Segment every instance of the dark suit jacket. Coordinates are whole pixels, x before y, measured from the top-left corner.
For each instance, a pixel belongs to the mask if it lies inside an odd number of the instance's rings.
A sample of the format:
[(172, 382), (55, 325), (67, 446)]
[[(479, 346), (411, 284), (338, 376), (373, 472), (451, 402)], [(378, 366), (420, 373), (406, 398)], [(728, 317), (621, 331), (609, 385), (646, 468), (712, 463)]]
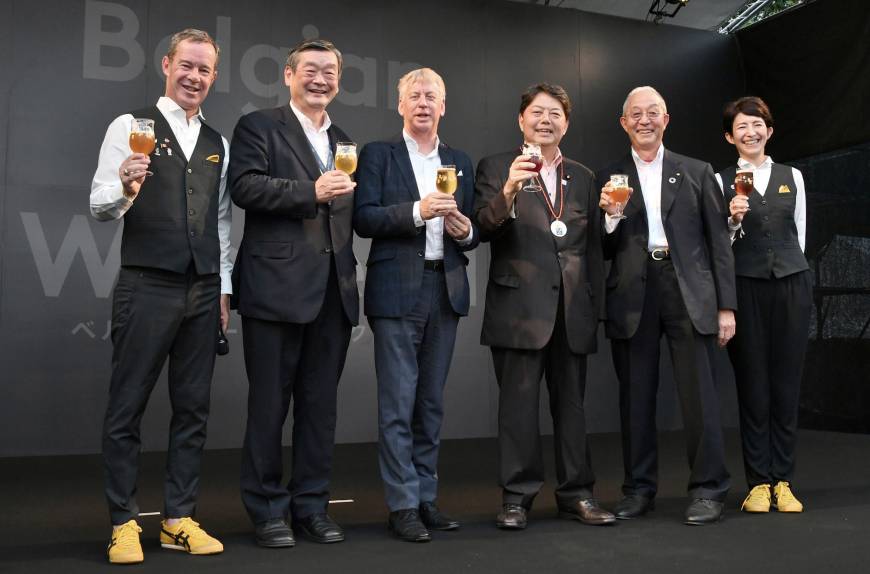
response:
[[(352, 241), (352, 215), (353, 197), (349, 195), (338, 198), (329, 205), (315, 203), (315, 182), (320, 173), (314, 153), (300, 123), (287, 104), (277, 108), (257, 111), (242, 117), (235, 128), (231, 144), (228, 182), (233, 202), (245, 211), (244, 234), (233, 271), (233, 300), (241, 315), (266, 320), (307, 324), (315, 319), (322, 305), (333, 257), (345, 313), (352, 324), (358, 321), (358, 296)], [(350, 141), (346, 134), (333, 125), (327, 130), (333, 150), (337, 141)]]
[(565, 320), (569, 345), (573, 353), (584, 354), (595, 352), (597, 345), (597, 327), (603, 304), (603, 259), (600, 227), (601, 219), (592, 172), (580, 163), (564, 158), (564, 207), (561, 219), (567, 225), (568, 233), (562, 238), (554, 237), (549, 229), (552, 219), (542, 194), (519, 191), (514, 203), (516, 218), (512, 218), (502, 192), (510, 165), (519, 152), (511, 151), (482, 159), (478, 166), (475, 208), (475, 220), (481, 232), (482, 241), (491, 242), (491, 260), (481, 341), (483, 345), (521, 349), (541, 349), (549, 342), (555, 324), (560, 286), (564, 292)]
[[(665, 149), (663, 159), (661, 194), (661, 208), (663, 223), (682, 297), (693, 325), (699, 333), (709, 335), (718, 333), (718, 309), (737, 309), (735, 286), (734, 260), (727, 228), (727, 212), (723, 196), (715, 180), (712, 168), (708, 163), (671, 152)], [(609, 338), (631, 338), (638, 326), (643, 308), (648, 251), (648, 227), (645, 205), (636, 167), (630, 152), (619, 161), (597, 173), (597, 188), (601, 188), (615, 172), (629, 174), (629, 182), (634, 191), (624, 211), (627, 219), (622, 220), (612, 234), (606, 234), (604, 240), (605, 256), (613, 261), (606, 283), (606, 306), (607, 310), (606, 333)]]
[[(378, 317), (401, 317), (409, 312), (416, 301), (422, 281), (426, 239), (425, 226), (416, 227), (413, 216), (413, 205), (420, 197), (406, 144), (400, 135), (391, 141), (370, 143), (364, 147), (359, 157), (354, 212), (354, 227), (359, 236), (373, 238), (367, 264), (364, 303), (365, 315)], [(450, 303), (456, 313), (463, 316), (468, 314), (470, 304), (469, 285), (466, 272), (468, 259), (462, 252), (473, 249), (479, 242), (480, 232), (473, 230), (473, 239), (468, 245), (460, 246), (445, 232), (443, 236), (445, 276)], [(459, 210), (470, 219), (474, 198), (473, 166), (467, 155), (442, 143), (438, 150), (442, 165), (455, 165), (457, 172), (457, 188), (454, 194)]]

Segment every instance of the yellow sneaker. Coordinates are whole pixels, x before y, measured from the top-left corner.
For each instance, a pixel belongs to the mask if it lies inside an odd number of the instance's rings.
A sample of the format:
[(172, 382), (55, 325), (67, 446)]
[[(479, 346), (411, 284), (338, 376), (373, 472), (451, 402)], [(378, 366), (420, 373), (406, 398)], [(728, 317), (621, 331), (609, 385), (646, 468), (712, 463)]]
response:
[(769, 484), (761, 484), (754, 487), (749, 493), (743, 502), (740, 510), (751, 513), (765, 513), (769, 512), (771, 505), (771, 493)]
[(202, 555), (217, 554), (223, 552), (224, 548), (221, 542), (207, 534), (191, 517), (185, 517), (173, 525), (168, 525), (164, 519), (161, 524), (160, 543), (163, 548), (185, 551), (195, 555)]
[(774, 488), (774, 505), (779, 512), (786, 512), (799, 513), (803, 511), (803, 505), (792, 493), (789, 483), (784, 481), (779, 481)]
[(126, 523), (118, 527), (113, 529), (111, 541), (107, 549), (109, 559), (110, 563), (121, 564), (142, 563), (144, 559), (142, 548), (140, 543), (139, 534), (142, 531), (135, 520), (131, 520)]

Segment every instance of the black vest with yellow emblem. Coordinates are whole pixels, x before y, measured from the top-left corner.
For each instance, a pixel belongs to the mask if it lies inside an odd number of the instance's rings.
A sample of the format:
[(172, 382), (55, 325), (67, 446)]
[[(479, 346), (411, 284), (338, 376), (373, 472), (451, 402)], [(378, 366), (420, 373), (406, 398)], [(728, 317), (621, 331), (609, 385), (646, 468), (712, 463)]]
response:
[(218, 211), (220, 178), (225, 151), (220, 134), (205, 124), (201, 124), (199, 136), (191, 157), (187, 159), (163, 115), (156, 106), (131, 112), (135, 118), (150, 118), (154, 120), (158, 155), (152, 154), (149, 170), (155, 175), (146, 177), (138, 195), (125, 215), (121, 251), (121, 265), (156, 268), (181, 273), (191, 268), (199, 275), (219, 273), (220, 267), (220, 249), (218, 235)]
[[(745, 214), (742, 223), (743, 235), (733, 243), (736, 275), (761, 279), (780, 278), (809, 269), (808, 264), (799, 243), (797, 228), (794, 218), (797, 191), (791, 167), (774, 163), (771, 167), (770, 181), (763, 197), (755, 188), (749, 197), (749, 212)], [(738, 166), (732, 166), (720, 172), (727, 202), (735, 196), (733, 183)]]

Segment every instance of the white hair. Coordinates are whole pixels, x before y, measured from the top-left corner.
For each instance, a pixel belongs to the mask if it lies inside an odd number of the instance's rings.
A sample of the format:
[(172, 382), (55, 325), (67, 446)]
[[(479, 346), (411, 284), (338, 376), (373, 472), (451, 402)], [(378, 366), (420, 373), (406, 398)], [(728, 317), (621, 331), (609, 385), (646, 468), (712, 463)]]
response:
[(641, 86), (633, 89), (629, 92), (623, 104), (622, 111), (624, 117), (627, 113), (628, 103), (632, 96), (643, 91), (651, 91), (660, 102), (663, 113), (667, 113), (667, 107), (664, 99), (656, 89), (650, 86)]

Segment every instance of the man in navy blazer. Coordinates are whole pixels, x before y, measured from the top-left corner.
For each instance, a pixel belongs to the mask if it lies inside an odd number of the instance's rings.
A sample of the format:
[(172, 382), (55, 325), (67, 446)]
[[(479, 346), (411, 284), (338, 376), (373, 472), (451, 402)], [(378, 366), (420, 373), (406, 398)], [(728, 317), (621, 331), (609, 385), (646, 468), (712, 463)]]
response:
[[(389, 513), (389, 529), (400, 539), (415, 542), (430, 541), (429, 529), (454, 530), (460, 525), (440, 512), (437, 506), (437, 464), (443, 409), (443, 390), (450, 365), (459, 317), (469, 312), (470, 298), (466, 267), (469, 259), (462, 253), (474, 248), (480, 240), (469, 218), (474, 200), (473, 166), (467, 155), (440, 142), (436, 129), (445, 111), (445, 89), (443, 79), (431, 69), (423, 68), (407, 73), (399, 82), (399, 112), (404, 121), (403, 133), (390, 141), (369, 143), (360, 153), (354, 211), (354, 227), (359, 236), (373, 238), (368, 259), (364, 301), (364, 308), (374, 335), (379, 407), (379, 459)], [(439, 166), (454, 166), (457, 184), (453, 195), (435, 190)]]
[[(336, 417), (337, 386), (343, 369), (352, 327), (358, 320), (358, 297), (352, 241), (352, 193), (355, 185), (347, 174), (333, 168), (336, 143), (350, 138), (330, 121), (326, 108), (338, 92), (342, 61), (340, 53), (330, 41), (310, 40), (291, 50), (283, 75), (290, 92), (290, 103), (242, 116), (233, 134), (229, 175), (232, 200), (246, 211), (244, 233), (233, 272), (234, 303), (242, 318), (244, 357), (249, 382), (248, 413), (241, 473), (242, 500), (255, 526), (256, 541), (264, 547), (290, 547), (296, 543), (285, 520), (290, 514), (296, 534), (323, 544), (343, 541), (344, 532), (327, 514)], [(282, 481), (282, 429), (293, 399), (292, 476), (287, 486)]]

